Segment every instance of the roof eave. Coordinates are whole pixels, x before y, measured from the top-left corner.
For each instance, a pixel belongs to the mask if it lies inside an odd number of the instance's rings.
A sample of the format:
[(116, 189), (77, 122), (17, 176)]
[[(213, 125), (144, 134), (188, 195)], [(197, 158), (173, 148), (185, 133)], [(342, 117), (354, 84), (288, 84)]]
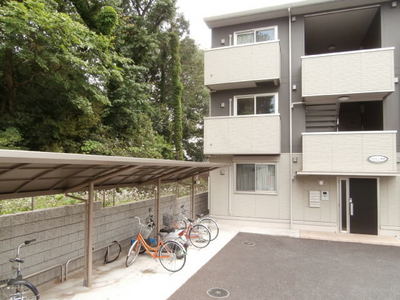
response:
[(359, 6), (362, 6), (379, 3), (388, 2), (388, 0), (351, 0), (353, 1), (345, 0), (306, 0), (282, 5), (260, 8), (244, 11), (209, 17), (203, 18), (209, 29), (232, 25), (257, 21), (284, 17), (288, 15), (288, 8), (291, 8), (292, 14), (305, 14), (336, 9), (342, 9)]

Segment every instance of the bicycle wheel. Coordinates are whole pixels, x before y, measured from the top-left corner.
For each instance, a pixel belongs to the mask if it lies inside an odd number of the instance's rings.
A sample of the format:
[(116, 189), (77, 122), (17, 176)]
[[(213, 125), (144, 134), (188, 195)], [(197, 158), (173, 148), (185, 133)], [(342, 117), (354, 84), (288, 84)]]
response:
[(186, 260), (186, 252), (181, 244), (177, 242), (173, 241), (166, 241), (161, 247), (158, 254), (161, 265), (168, 271), (172, 272), (176, 272), (182, 269), (185, 264)]
[(35, 286), (33, 286), (30, 282), (23, 280), (19, 280), (11, 283), (10, 283), (2, 289), (0, 293), (1, 299), (12, 300), (39, 300), (40, 296), (38, 291)]
[(105, 255), (104, 262), (106, 264), (116, 261), (119, 258), (122, 248), (118, 241), (113, 241), (107, 248)]
[(194, 246), (198, 248), (205, 248), (210, 243), (211, 237), (210, 231), (203, 225), (199, 224), (195, 224), (189, 231), (189, 235), (188, 237), (193, 246)]
[(187, 222), (184, 220), (182, 219), (175, 222), (175, 228), (178, 229), (186, 229), (187, 227)]
[(133, 263), (137, 257), (140, 251), (141, 247), (141, 243), (137, 241), (135, 241), (131, 246), (128, 252), (126, 259), (126, 267), (128, 267), (133, 264)]
[(206, 217), (201, 219), (200, 220), (198, 223), (204, 225), (210, 231), (211, 237), (211, 241), (215, 240), (218, 237), (219, 233), (219, 229), (218, 225), (215, 220), (211, 219), (213, 218)]

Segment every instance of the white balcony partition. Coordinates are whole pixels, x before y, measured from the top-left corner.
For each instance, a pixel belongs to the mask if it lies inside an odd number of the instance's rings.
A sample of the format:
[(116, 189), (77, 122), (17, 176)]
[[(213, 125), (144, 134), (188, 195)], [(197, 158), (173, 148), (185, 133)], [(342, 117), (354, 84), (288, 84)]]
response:
[(371, 100), (377, 100), (381, 99), (389, 93), (394, 91), (394, 47), (389, 48), (383, 48), (344, 52), (305, 56), (302, 57), (302, 95), (306, 100), (311, 100), (315, 98), (328, 99), (332, 98), (337, 99), (338, 96), (348, 96), (354, 100), (367, 98), (369, 93)]
[(218, 90), (236, 88), (255, 87), (257, 82), (262, 82), (276, 80), (280, 80), (280, 45), (279, 41), (269, 41), (260, 43), (223, 47), (215, 48), (205, 51), (205, 66), (204, 75), (205, 85), (214, 90)]
[(394, 173), (397, 171), (396, 162), (396, 131), (362, 131), (350, 132), (331, 132), (309, 133), (303, 133), (303, 172), (339, 173), (343, 172), (360, 173)]
[(204, 119), (204, 152), (206, 155), (219, 154), (279, 154), (281, 141), (280, 117), (277, 113), (273, 115), (231, 116), (221, 117), (209, 117)]

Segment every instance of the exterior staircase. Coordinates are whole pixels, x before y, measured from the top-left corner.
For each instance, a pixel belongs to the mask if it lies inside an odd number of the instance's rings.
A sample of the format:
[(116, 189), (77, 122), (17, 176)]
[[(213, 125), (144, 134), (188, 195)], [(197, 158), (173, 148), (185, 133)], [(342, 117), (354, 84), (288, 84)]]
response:
[(337, 131), (338, 127), (338, 122), (339, 104), (333, 103), (328, 104), (310, 104), (305, 106), (306, 132), (333, 132)]

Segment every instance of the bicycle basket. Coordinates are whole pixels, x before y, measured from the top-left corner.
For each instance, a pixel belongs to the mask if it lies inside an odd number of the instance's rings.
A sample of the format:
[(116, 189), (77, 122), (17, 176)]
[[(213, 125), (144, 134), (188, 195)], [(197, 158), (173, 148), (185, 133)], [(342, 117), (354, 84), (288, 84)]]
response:
[(141, 227), (140, 231), (144, 239), (150, 238), (149, 237), (151, 233), (153, 228), (146, 225), (141, 225)]

